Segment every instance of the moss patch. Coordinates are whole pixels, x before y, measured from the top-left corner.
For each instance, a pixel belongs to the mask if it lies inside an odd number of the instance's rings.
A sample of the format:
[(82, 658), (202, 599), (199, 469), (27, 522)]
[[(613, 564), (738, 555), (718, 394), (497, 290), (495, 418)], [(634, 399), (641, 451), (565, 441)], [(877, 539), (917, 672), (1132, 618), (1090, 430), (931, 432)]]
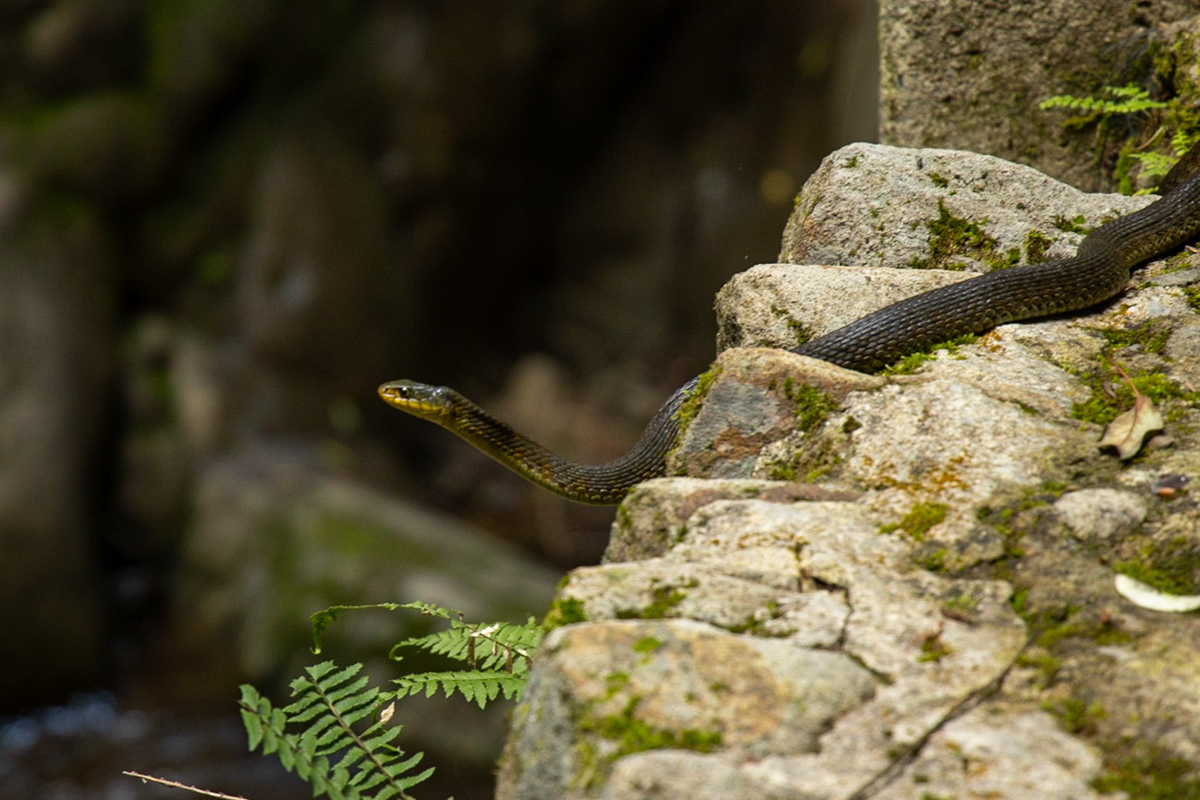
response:
[(1141, 755), (1133, 755), (1105, 765), (1105, 774), (1091, 781), (1092, 787), (1102, 794), (1125, 792), (1133, 800), (1200, 800), (1200, 777), (1197, 773), (1197, 766), (1185, 759), (1170, 755), (1155, 749)]
[(907, 355), (897, 362), (883, 369), (879, 374), (886, 375), (908, 374), (914, 372), (925, 363), (934, 358), (939, 351), (944, 350), (951, 355), (955, 355), (961, 346), (974, 343), (979, 337), (975, 334), (966, 334), (934, 345), (929, 348)]
[(583, 603), (577, 599), (568, 597), (559, 597), (554, 600), (542, 622), (542, 627), (547, 631), (569, 624), (587, 621), (588, 617)]
[(881, 534), (886, 534), (902, 530), (915, 541), (924, 542), (927, 534), (930, 529), (944, 520), (948, 506), (938, 503), (917, 503), (898, 523), (882, 525), (878, 528)]
[(793, 412), (796, 422), (796, 429), (806, 433), (821, 423), (838, 405), (836, 400), (826, 392), (788, 377), (784, 381), (783, 390), (786, 397), (793, 401)]
[(600, 785), (610, 772), (613, 763), (620, 758), (634, 753), (660, 749), (680, 749), (706, 753), (711, 752), (721, 746), (723, 737), (720, 731), (685, 728), (679, 730), (659, 728), (635, 717), (635, 713), (642, 697), (634, 694), (617, 714), (595, 716), (585, 715), (578, 726), (580, 732), (602, 738), (614, 745), (602, 754), (595, 744), (584, 739), (577, 747), (576, 753), (581, 763), (574, 784), (592, 788)]
[(1191, 595), (1200, 591), (1200, 545), (1189, 536), (1180, 535), (1171, 538), (1164, 542), (1147, 537), (1137, 548), (1130, 558), (1115, 560), (1114, 571), (1140, 581), (1168, 594)]
[(987, 218), (975, 222), (953, 215), (945, 205), (944, 199), (938, 198), (938, 219), (925, 224), (930, 232), (929, 244), (930, 256), (924, 259), (914, 257), (909, 264), (910, 268), (930, 269), (963, 270), (969, 265), (956, 257), (964, 255), (982, 260), (995, 257), (998, 241), (984, 231), (982, 226), (987, 224)]
[(721, 373), (720, 367), (714, 366), (707, 371), (698, 376), (696, 387), (683, 402), (676, 413), (675, 418), (680, 430), (684, 431), (691, 423), (702, 406), (704, 399)]
[(782, 320), (793, 336), (794, 345), (802, 345), (809, 341), (812, 337), (812, 333), (810, 329), (794, 318), (787, 310), (777, 306), (771, 306), (771, 313), (778, 319)]
[(1046, 253), (1054, 241), (1035, 229), (1030, 229), (1025, 236), (1024, 245), (1025, 260), (1029, 264), (1043, 263), (1047, 260)]
[[(1134, 406), (1134, 395), (1128, 384), (1115, 370), (1107, 360), (1102, 360), (1100, 369), (1076, 375), (1092, 390), (1092, 395), (1086, 402), (1073, 404), (1071, 415), (1074, 419), (1106, 425), (1124, 411)], [(1200, 392), (1187, 390), (1161, 372), (1141, 370), (1131, 376), (1132, 382), (1138, 391), (1150, 398), (1163, 412), (1165, 421), (1170, 422), (1178, 421), (1187, 407), (1200, 408)]]

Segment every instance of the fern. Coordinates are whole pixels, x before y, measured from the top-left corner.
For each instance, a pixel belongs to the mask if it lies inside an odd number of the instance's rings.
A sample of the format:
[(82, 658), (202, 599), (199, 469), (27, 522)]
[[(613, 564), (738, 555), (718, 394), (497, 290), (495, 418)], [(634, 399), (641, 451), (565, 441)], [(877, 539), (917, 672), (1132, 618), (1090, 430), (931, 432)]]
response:
[(460, 612), (427, 603), (383, 604), (356, 606), (333, 606), (312, 615), (313, 653), (320, 653), (324, 635), (342, 611), (370, 609), (411, 610), (450, 621), (448, 629), (404, 640), (392, 648), (390, 657), (400, 662), (399, 649), (415, 648), (443, 657), (469, 668), (407, 675), (394, 680), (394, 692), (369, 686), (369, 678), (360, 675), (362, 663), (341, 669), (329, 661), (305, 669), (306, 675), (291, 682), (293, 703), (277, 709), (252, 686), (242, 685), (240, 708), (251, 751), (261, 746), (264, 755), (275, 754), (285, 768), (311, 783), (315, 797), (325, 793), (333, 800), (413, 800), (405, 791), (431, 776), (433, 767), (413, 774), (424, 754), (408, 756), (393, 744), (402, 726), (388, 726), (398, 700), (423, 693), (427, 698), (441, 690), (448, 698), (456, 693), (483, 708), (496, 698), (521, 699), (531, 661), (544, 633), (532, 616), (524, 623), (467, 623)]
[(1104, 90), (1108, 96), (1103, 98), (1079, 97), (1068, 95), (1053, 96), (1039, 103), (1039, 110), (1062, 108), (1084, 112), (1091, 119), (1121, 115), (1134, 114), (1149, 110), (1166, 108), (1168, 104), (1162, 101), (1151, 100), (1147, 91), (1132, 84), (1121, 87), (1106, 86)]
[[(365, 797), (382, 800), (395, 797), (412, 800), (405, 790), (429, 778), (434, 768), (407, 775), (424, 758), (421, 752), (408, 757), (392, 744), (402, 726), (387, 727), (394, 707), (389, 703), (375, 721), (358, 731), (355, 725), (375, 716), (389, 696), (369, 684), (367, 676), (355, 677), (363, 667), (360, 663), (339, 670), (332, 662), (325, 662), (305, 669), (307, 675), (291, 683), (293, 702), (281, 709), (275, 708), (250, 685), (242, 685), (240, 708), (251, 751), (262, 745), (264, 755), (276, 753), (283, 766), (311, 784), (315, 797), (325, 793), (333, 800), (358, 800)], [(288, 726), (304, 726), (301, 733), (286, 733)]]
[(525, 683), (524, 676), (515, 676), (504, 672), (472, 670), (442, 672), (420, 673), (406, 676), (392, 681), (398, 688), (395, 694), (397, 699), (424, 693), (426, 697), (432, 696), (441, 688), (447, 698), (458, 692), (469, 702), (475, 702), (481, 709), (502, 694), (505, 699), (520, 699)]

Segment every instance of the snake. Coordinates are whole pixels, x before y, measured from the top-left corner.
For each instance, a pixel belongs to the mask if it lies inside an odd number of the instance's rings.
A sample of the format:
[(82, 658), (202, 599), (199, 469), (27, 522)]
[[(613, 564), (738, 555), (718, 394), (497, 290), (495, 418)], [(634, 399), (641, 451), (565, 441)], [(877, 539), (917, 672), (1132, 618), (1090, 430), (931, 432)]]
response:
[[(859, 372), (877, 372), (910, 353), (922, 351), (960, 336), (987, 331), (998, 325), (1081, 311), (1112, 299), (1124, 289), (1135, 266), (1181, 246), (1200, 234), (1200, 145), (1196, 145), (1160, 182), (1161, 199), (1098, 227), (1086, 235), (1072, 258), (993, 271), (895, 302), (837, 329), (793, 347), (790, 351)], [(634, 486), (665, 474), (667, 455), (680, 442), (680, 410), (698, 392), (699, 376), (678, 388), (654, 415), (635, 444), (623, 455), (603, 465), (581, 464), (553, 453), (450, 388), (401, 379), (380, 385), (377, 393), (391, 406), (444, 427), (530, 481), (572, 501), (602, 505), (619, 503)]]

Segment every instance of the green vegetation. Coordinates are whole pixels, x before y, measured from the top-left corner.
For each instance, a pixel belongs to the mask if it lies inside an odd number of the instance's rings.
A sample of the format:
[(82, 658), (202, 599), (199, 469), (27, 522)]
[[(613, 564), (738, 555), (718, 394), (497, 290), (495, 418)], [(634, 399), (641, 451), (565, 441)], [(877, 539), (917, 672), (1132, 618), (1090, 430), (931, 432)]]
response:
[(1181, 535), (1170, 538), (1165, 542), (1147, 537), (1131, 558), (1118, 560), (1114, 563), (1114, 570), (1168, 594), (1189, 595), (1200, 592), (1200, 545), (1188, 536)]
[(683, 402), (675, 416), (678, 425), (681, 431), (688, 427), (702, 406), (705, 397), (720, 374), (720, 367), (714, 366), (698, 377), (696, 387)]
[(397, 650), (414, 647), (467, 668), (447, 671), (410, 674), (394, 680), (390, 692), (371, 685), (361, 663), (339, 668), (330, 660), (305, 669), (305, 674), (291, 682), (293, 702), (279, 709), (250, 685), (241, 686), (240, 710), (251, 750), (261, 747), (264, 755), (275, 754), (283, 766), (311, 784), (314, 796), (325, 794), (334, 800), (412, 800), (407, 790), (429, 778), (434, 768), (413, 772), (423, 759), (423, 753), (407, 754), (394, 744), (403, 726), (390, 724), (397, 702), (409, 696), (442, 692), (447, 697), (457, 694), (482, 708), (499, 697), (518, 700), (524, 689), (530, 663), (545, 631), (531, 618), (525, 623), (467, 624), (459, 612), (424, 603), (388, 603), (369, 606), (334, 606), (312, 615), (314, 652), (320, 652), (322, 637), (341, 612), (366, 609), (415, 610), (432, 617), (449, 621), (448, 629), (401, 641), (389, 655), (398, 662)]
[[(666, 617), (670, 611), (685, 599), (687, 594), (679, 588), (668, 586), (659, 586), (652, 590), (653, 601), (649, 606), (636, 612), (619, 611), (616, 616), (620, 619), (660, 619)], [(696, 585), (694, 581), (690, 585)]]
[[(1146, 90), (1131, 83), (1121, 87), (1109, 86), (1103, 88), (1101, 97), (1056, 96), (1044, 100), (1038, 107), (1043, 110), (1062, 108), (1079, 113), (1065, 119), (1064, 128), (1072, 132), (1095, 126), (1099, 141), (1123, 140), (1114, 171), (1122, 194), (1134, 194), (1134, 167), (1138, 168), (1138, 180), (1148, 182), (1163, 178), (1170, 169), (1200, 138), (1195, 132), (1200, 126), (1200, 114), (1182, 97), (1173, 97), (1163, 100), (1152, 99)], [(1174, 66), (1159, 59), (1155, 66), (1159, 74), (1174, 75)], [(1139, 142), (1139, 131), (1156, 131), (1148, 140)], [(1162, 149), (1151, 149), (1151, 145), (1159, 145)]]
[(1130, 755), (1105, 765), (1105, 774), (1092, 781), (1091, 786), (1102, 794), (1125, 792), (1131, 800), (1200, 800), (1200, 776), (1197, 771), (1197, 765), (1185, 759), (1171, 755), (1157, 749), (1151, 749), (1141, 754)]
[(921, 654), (918, 659), (920, 663), (935, 662), (939, 661), (951, 653), (952, 649), (941, 639), (940, 635), (934, 635), (923, 640), (920, 648)]
[(542, 623), (543, 630), (549, 631), (565, 625), (587, 621), (588, 617), (583, 603), (577, 599), (573, 598), (560, 596), (554, 600)]
[(1061, 215), (1056, 215), (1052, 221), (1053, 225), (1058, 229), (1064, 232), (1071, 233), (1077, 233), (1085, 235), (1091, 232), (1094, 228), (1086, 225), (1086, 219), (1082, 214), (1069, 219)]
[(723, 736), (719, 731), (708, 731), (691, 728), (676, 730), (653, 727), (634, 715), (642, 697), (633, 694), (618, 714), (598, 716), (587, 715), (579, 722), (579, 731), (600, 737), (614, 744), (615, 748), (607, 750), (602, 756), (596, 744), (583, 740), (576, 750), (582, 765), (576, 783), (588, 788), (598, 785), (607, 775), (616, 759), (633, 753), (661, 749), (680, 749), (706, 753), (711, 752), (721, 745)]
[(1183, 293), (1190, 308), (1199, 313), (1200, 313), (1200, 286), (1184, 286)]
[(784, 395), (794, 402), (793, 412), (796, 420), (796, 429), (806, 433), (818, 426), (828, 415), (837, 408), (837, 401), (828, 393), (804, 383), (794, 381), (790, 376), (784, 379)]
[(1030, 229), (1027, 233), (1024, 242), (1025, 259), (1027, 264), (1033, 264), (1044, 263), (1046, 260), (1046, 252), (1053, 243), (1051, 239), (1035, 229)]
[(930, 234), (930, 256), (925, 259), (914, 257), (909, 264), (910, 268), (929, 269), (964, 270), (968, 265), (960, 260), (954, 260), (956, 256), (966, 255), (985, 260), (994, 256), (998, 243), (996, 239), (985, 232), (982, 226), (988, 223), (986, 218), (977, 223), (953, 215), (946, 206), (944, 199), (938, 198), (938, 219), (926, 224)]
[[(1087, 401), (1073, 404), (1071, 415), (1074, 419), (1106, 425), (1127, 409), (1132, 407), (1135, 399), (1133, 391), (1107, 359), (1101, 359), (1099, 368), (1086, 373), (1076, 373), (1078, 377), (1092, 390), (1092, 395)], [(1141, 370), (1129, 377), (1137, 391), (1146, 396), (1163, 410), (1164, 419), (1169, 422), (1180, 420), (1187, 407), (1200, 408), (1200, 392), (1187, 390), (1161, 372)]]
[(962, 335), (934, 345), (927, 349), (906, 355), (900, 360), (882, 370), (880, 374), (887, 375), (909, 374), (915, 371), (925, 363), (934, 358), (939, 351), (943, 350), (952, 355), (956, 353), (961, 346), (974, 343), (978, 340), (978, 335), (973, 333)]
[(1103, 707), (1097, 702), (1090, 702), (1077, 698), (1064, 698), (1054, 702), (1042, 704), (1042, 709), (1054, 715), (1066, 731), (1075, 735), (1094, 735), (1097, 731), (1096, 726), (1098, 721), (1106, 718), (1106, 713)]
[(898, 523), (881, 525), (878, 533), (887, 534), (902, 529), (910, 538), (917, 542), (924, 542), (927, 534), (930, 529), (944, 520), (948, 507), (944, 504), (928, 502), (915, 504), (912, 508)]
[(781, 319), (793, 335), (794, 345), (798, 346), (807, 343), (812, 337), (812, 332), (800, 322), (793, 317), (787, 310), (777, 306), (771, 306), (771, 312), (776, 318)]

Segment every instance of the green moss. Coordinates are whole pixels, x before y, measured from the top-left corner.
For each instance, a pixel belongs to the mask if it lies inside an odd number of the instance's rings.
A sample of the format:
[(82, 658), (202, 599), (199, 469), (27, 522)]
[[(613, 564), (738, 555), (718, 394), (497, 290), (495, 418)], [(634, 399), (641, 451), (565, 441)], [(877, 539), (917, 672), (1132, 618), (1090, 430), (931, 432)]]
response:
[(1188, 536), (1176, 536), (1164, 543), (1149, 539), (1139, 548), (1133, 558), (1114, 561), (1114, 570), (1169, 594), (1190, 595), (1200, 591), (1200, 555), (1197, 544)]
[(1036, 264), (1046, 262), (1046, 253), (1054, 241), (1035, 229), (1030, 229), (1025, 236), (1024, 245), (1025, 259), (1028, 264)]
[[(1071, 416), (1080, 420), (1105, 425), (1134, 404), (1134, 395), (1127, 382), (1115, 369), (1109, 359), (1102, 359), (1098, 368), (1085, 373), (1075, 373), (1093, 393), (1086, 402), (1073, 404)], [(1186, 389), (1160, 371), (1141, 370), (1132, 375), (1131, 379), (1137, 390), (1159, 406), (1167, 422), (1179, 421), (1187, 408), (1200, 408), (1200, 392)], [(1157, 334), (1148, 337), (1150, 346), (1157, 346), (1159, 339)]]
[(1091, 232), (1095, 226), (1087, 226), (1085, 217), (1081, 214), (1069, 219), (1061, 215), (1056, 215), (1052, 221), (1054, 227), (1061, 231), (1069, 233), (1077, 233), (1085, 235)]
[(652, 593), (653, 599), (652, 603), (637, 613), (618, 612), (617, 618), (660, 619), (666, 617), (671, 610), (677, 606), (686, 598), (687, 593), (676, 587), (666, 586), (660, 586), (653, 589)]
[(941, 188), (946, 188), (949, 183), (948, 179), (937, 173), (929, 173), (929, 177), (934, 186)]
[(1094, 735), (1097, 731), (1097, 723), (1107, 716), (1103, 707), (1095, 701), (1090, 702), (1077, 698), (1064, 698), (1054, 702), (1042, 704), (1042, 709), (1054, 715), (1066, 731), (1075, 735)]
[(606, 688), (605, 695), (605, 699), (609, 699), (625, 688), (630, 683), (630, 677), (628, 673), (622, 672), (613, 672), (605, 676), (605, 682)]
[(1164, 323), (1148, 322), (1131, 328), (1102, 330), (1101, 333), (1110, 349), (1117, 349), (1136, 346), (1140, 346), (1143, 352), (1147, 353), (1156, 354), (1163, 352), (1171, 332), (1170, 326)]
[(975, 614), (978, 609), (979, 598), (969, 594), (961, 593), (953, 595), (942, 602), (942, 608), (952, 614), (968, 616)]
[(1091, 781), (1092, 787), (1102, 794), (1125, 792), (1131, 800), (1200, 800), (1200, 775), (1195, 764), (1187, 760), (1156, 749), (1151, 749), (1142, 754), (1128, 756), (1105, 765), (1105, 774)]
[(922, 663), (939, 661), (951, 653), (952, 649), (943, 641), (939, 635), (924, 638), (920, 648), (921, 654), (917, 660)]
[(658, 728), (634, 716), (642, 698), (634, 694), (617, 715), (585, 716), (578, 725), (580, 732), (600, 737), (614, 744), (614, 748), (601, 755), (595, 745), (584, 740), (575, 750), (581, 767), (573, 783), (589, 788), (597, 787), (607, 776), (613, 763), (621, 757), (639, 752), (662, 749), (679, 749), (707, 753), (721, 746), (723, 738), (720, 731), (685, 728), (679, 730)]
[(795, 345), (802, 345), (809, 341), (812, 337), (812, 331), (797, 320), (786, 310), (777, 306), (772, 306), (771, 311), (773, 315), (782, 320), (792, 334)]
[(846, 168), (855, 168), (858, 164), (859, 157), (856, 155), (850, 158), (843, 166)]
[(680, 431), (686, 430), (702, 406), (705, 397), (720, 374), (720, 367), (714, 366), (707, 371), (698, 376), (696, 387), (683, 402), (675, 415)]
[(934, 345), (927, 349), (909, 354), (897, 362), (883, 369), (880, 374), (887, 375), (908, 374), (914, 372), (925, 363), (934, 358), (939, 351), (944, 350), (951, 355), (955, 354), (962, 345), (974, 343), (979, 337), (975, 334), (966, 334)]
[(1196, 312), (1200, 312), (1200, 286), (1184, 286), (1183, 292), (1189, 307)]
[(837, 408), (837, 401), (826, 392), (801, 382), (799, 384), (790, 377), (785, 379), (783, 390), (785, 395), (794, 402), (793, 411), (796, 422), (796, 430), (804, 432), (808, 432), (824, 421), (828, 414)]
[(664, 642), (654, 637), (648, 636), (640, 639), (633, 644), (633, 651), (644, 654), (656, 652), (663, 646)]
[(569, 597), (559, 597), (554, 600), (542, 622), (542, 627), (547, 631), (570, 624), (588, 621), (584, 605), (580, 600)]
[(1060, 659), (1041, 649), (1030, 650), (1021, 653), (1015, 661), (1016, 665), (1037, 670), (1043, 688), (1051, 685), (1060, 671), (1062, 664)]
[(967, 264), (955, 257), (965, 255), (983, 260), (995, 256), (998, 244), (997, 240), (985, 232), (982, 226), (987, 223), (987, 218), (975, 223), (954, 215), (947, 209), (943, 198), (938, 198), (939, 219), (926, 223), (930, 236), (929, 242), (930, 256), (924, 259), (914, 257), (909, 264), (910, 268), (960, 270), (966, 269)]
[(948, 506), (938, 503), (918, 503), (897, 523), (879, 526), (879, 533), (884, 534), (891, 533), (897, 530), (902, 530), (915, 541), (922, 542), (930, 529), (944, 520)]
[(931, 572), (942, 572), (946, 570), (946, 559), (948, 555), (948, 551), (944, 548), (930, 548), (914, 556), (914, 562), (920, 567)]

